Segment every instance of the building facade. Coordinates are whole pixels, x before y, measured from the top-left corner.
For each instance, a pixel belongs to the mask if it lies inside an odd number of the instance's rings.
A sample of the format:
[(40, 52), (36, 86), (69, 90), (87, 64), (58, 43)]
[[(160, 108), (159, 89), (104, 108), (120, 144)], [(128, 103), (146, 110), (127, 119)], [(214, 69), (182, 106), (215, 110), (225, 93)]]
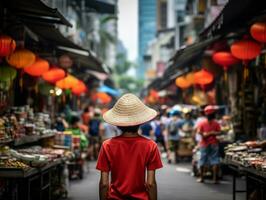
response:
[(157, 0), (139, 0), (138, 3), (138, 24), (139, 30), (138, 34), (139, 38), (138, 47), (138, 69), (137, 71), (138, 77), (143, 78), (145, 77), (146, 70), (147, 70), (144, 63), (144, 56), (148, 46), (148, 43), (154, 39), (156, 34), (157, 26), (156, 20), (157, 16)]

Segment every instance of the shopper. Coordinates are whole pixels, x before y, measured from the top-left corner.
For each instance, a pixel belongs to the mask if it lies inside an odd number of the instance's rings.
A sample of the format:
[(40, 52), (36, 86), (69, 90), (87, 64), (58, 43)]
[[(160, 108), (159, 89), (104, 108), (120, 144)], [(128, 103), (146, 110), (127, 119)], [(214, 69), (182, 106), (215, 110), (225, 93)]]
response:
[(88, 106), (84, 108), (86, 109), (83, 110), (82, 116), (81, 114), (82, 122), (83, 124), (88, 126), (90, 120), (90, 116), (89, 107)]
[(204, 109), (204, 111), (207, 118), (207, 119), (201, 123), (200, 124), (198, 128), (198, 132), (201, 134), (202, 138), (200, 144), (200, 159), (199, 163), (200, 169), (200, 178), (196, 181), (200, 182), (204, 182), (204, 167), (208, 166), (209, 165), (212, 167), (213, 171), (213, 177), (214, 183), (218, 183), (218, 173), (219, 167), (218, 167), (220, 159), (219, 156), (219, 150), (218, 141), (216, 137), (216, 136), (220, 134), (221, 130), (219, 123), (215, 120), (215, 107), (210, 105)]
[(90, 142), (89, 155), (92, 160), (97, 159), (101, 143), (101, 138), (103, 133), (103, 129), (101, 121), (101, 112), (99, 109), (95, 109), (94, 114), (94, 115), (90, 121), (89, 124), (89, 134)]
[(103, 122), (103, 130), (102, 141), (104, 141), (108, 139), (112, 138), (119, 135), (121, 131), (117, 128), (117, 127), (105, 122)]
[(147, 122), (140, 126), (140, 134), (144, 136), (149, 138), (154, 139), (154, 135), (152, 126), (151, 126), (150, 122)]
[(165, 141), (164, 131), (165, 129), (164, 125), (161, 121), (161, 117), (159, 114), (151, 123), (151, 124), (155, 138), (156, 143), (159, 145), (162, 145), (159, 147), (162, 147), (165, 155), (167, 153), (167, 149)]
[[(104, 142), (100, 152), (96, 168), (101, 171), (101, 177), (99, 186), (100, 196), (100, 200), (109, 200), (113, 199), (120, 200), (132, 199), (151, 200), (157, 200), (157, 188), (155, 176), (155, 170), (162, 167), (159, 151), (155, 142), (138, 134), (138, 130), (140, 125), (153, 119), (157, 115), (156, 111), (146, 106), (133, 94), (126, 94), (119, 99), (112, 109), (104, 113), (103, 117), (106, 122), (119, 127), (122, 131), (122, 135), (115, 137)], [(111, 175), (111, 181), (109, 181), (109, 172)]]
[[(167, 129), (166, 128), (169, 141), (168, 155), (173, 151), (174, 153), (175, 164), (179, 162), (178, 150), (179, 146), (179, 142), (180, 138), (179, 131), (183, 123), (182, 119), (180, 118), (180, 114), (178, 111), (174, 111), (172, 114), (170, 121), (168, 124)], [(168, 164), (169, 163), (171, 163), (173, 161), (169, 158), (172, 156), (168, 156)]]

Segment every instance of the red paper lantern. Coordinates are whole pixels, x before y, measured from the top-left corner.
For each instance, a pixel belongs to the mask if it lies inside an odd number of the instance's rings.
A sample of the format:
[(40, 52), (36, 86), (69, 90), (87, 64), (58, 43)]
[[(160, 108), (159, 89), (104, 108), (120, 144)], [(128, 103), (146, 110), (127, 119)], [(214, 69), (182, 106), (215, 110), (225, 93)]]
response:
[(78, 79), (71, 75), (67, 75), (67, 77), (56, 82), (56, 86), (62, 89), (71, 89), (75, 87), (75, 85), (79, 84), (78, 83)]
[(222, 51), (221, 52), (217, 52), (213, 54), (212, 58), (215, 63), (223, 67), (224, 71), (227, 71), (230, 66), (235, 64), (239, 62), (239, 60), (233, 56), (230, 52), (226, 52)]
[(258, 41), (264, 43), (266, 43), (266, 23), (256, 23), (252, 25), (250, 29), (250, 32), (253, 38)]
[(72, 89), (72, 93), (79, 96), (80, 95), (83, 93), (85, 93), (87, 91), (87, 87), (86, 87), (85, 83), (79, 80), (77, 84), (78, 85), (75, 85)]
[(31, 65), (24, 68), (24, 71), (28, 74), (32, 76), (41, 76), (41, 75), (49, 70), (49, 65), (48, 61), (45, 60), (40, 58), (37, 58), (35, 62)]
[(29, 50), (25, 49), (16, 49), (13, 53), (6, 57), (7, 62), (12, 66), (19, 69), (32, 65), (35, 61), (36, 58), (34, 53)]
[(16, 43), (15, 42), (10, 36), (4, 35), (0, 35), (0, 57), (4, 57), (9, 55), (14, 51), (16, 47)]
[(197, 84), (201, 85), (202, 86), (207, 85), (213, 82), (214, 78), (213, 74), (206, 70), (206, 69), (202, 69), (199, 71), (194, 73), (194, 83)]
[(234, 57), (235, 56), (237, 58), (245, 61), (246, 60), (250, 60), (255, 58), (260, 54), (261, 50), (261, 46), (257, 43), (251, 40), (243, 39), (245, 40), (238, 41), (232, 44), (231, 47), (231, 51)]
[(66, 75), (66, 74), (64, 70), (57, 67), (54, 67), (52, 68), (48, 71), (42, 74), (42, 78), (46, 81), (50, 83), (55, 83), (60, 80), (64, 78)]

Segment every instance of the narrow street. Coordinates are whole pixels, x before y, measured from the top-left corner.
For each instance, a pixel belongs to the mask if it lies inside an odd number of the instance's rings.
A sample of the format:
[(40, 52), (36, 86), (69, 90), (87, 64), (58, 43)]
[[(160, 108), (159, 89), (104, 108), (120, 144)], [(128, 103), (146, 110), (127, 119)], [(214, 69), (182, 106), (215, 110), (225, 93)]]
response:
[[(209, 199), (214, 200), (231, 200), (232, 196), (231, 192), (232, 184), (231, 177), (227, 177), (218, 185), (214, 185), (208, 182), (208, 181), (204, 184), (196, 183), (195, 178), (190, 176), (189, 164), (171, 165), (165, 164), (163, 169), (159, 170), (157, 175), (158, 179), (157, 181), (158, 187), (158, 199), (161, 200), (205, 200)], [(90, 163), (90, 171), (86, 177), (82, 180), (71, 181), (70, 189), (69, 200), (98, 200), (98, 172), (94, 168), (95, 163)], [(239, 195), (239, 199), (242, 199)]]

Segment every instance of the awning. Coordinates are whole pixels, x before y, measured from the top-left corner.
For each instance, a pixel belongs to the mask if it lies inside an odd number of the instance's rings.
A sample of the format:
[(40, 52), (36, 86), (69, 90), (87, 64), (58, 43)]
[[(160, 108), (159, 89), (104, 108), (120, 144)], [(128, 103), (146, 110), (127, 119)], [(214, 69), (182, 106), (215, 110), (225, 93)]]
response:
[(205, 38), (217, 35), (223, 35), (237, 30), (246, 26), (249, 26), (249, 22), (253, 19), (259, 16), (264, 15), (266, 14), (266, 1), (264, 0), (243, 0), (239, 1), (235, 0), (229, 0), (221, 12), (213, 22), (206, 28), (201, 32), (200, 36)]
[(78, 65), (78, 66), (83, 68), (85, 69), (89, 69), (104, 73), (108, 73), (108, 71), (104, 66), (95, 56), (92, 52), (77, 45), (63, 35), (58, 29), (53, 26), (42, 26), (35, 24), (30, 24), (26, 26), (33, 32), (33, 33), (37, 35), (39, 42), (44, 44), (45, 45), (49, 44), (56, 48), (57, 52), (59, 52), (59, 54), (63, 54), (66, 53), (73, 58)]
[(96, 0), (86, 0), (85, 2), (85, 6), (90, 10), (88, 11), (93, 11), (104, 14), (114, 14), (116, 13), (116, 9), (114, 4), (112, 4)]
[(63, 24), (68, 26), (72, 26), (68, 20), (56, 9), (51, 8), (45, 5), (42, 1), (38, 0), (4, 0), (2, 5), (6, 6), (11, 13), (19, 17), (22, 21), (27, 22), (44, 23), (48, 23), (53, 24), (51, 23)]

